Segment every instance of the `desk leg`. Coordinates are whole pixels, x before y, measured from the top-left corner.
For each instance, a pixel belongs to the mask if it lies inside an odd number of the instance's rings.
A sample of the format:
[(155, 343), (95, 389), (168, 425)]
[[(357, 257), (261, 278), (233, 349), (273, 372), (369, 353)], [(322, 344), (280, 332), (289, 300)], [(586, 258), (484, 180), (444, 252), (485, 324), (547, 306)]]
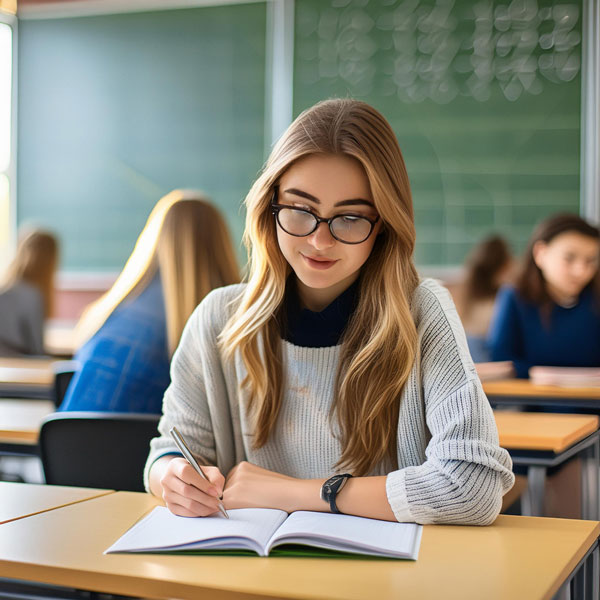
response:
[(600, 441), (596, 440), (594, 444), (587, 448), (581, 453), (582, 461), (581, 483), (582, 487), (582, 519), (600, 520), (599, 479), (600, 459)]
[(592, 548), (576, 567), (571, 575), (563, 584), (552, 600), (600, 600), (600, 551), (597, 541)]
[(594, 600), (600, 600), (600, 548), (597, 543), (596, 546), (587, 560), (588, 564), (588, 574), (586, 580), (587, 591), (585, 597)]
[(546, 467), (540, 466), (528, 466), (528, 478), (527, 487), (524, 493), (522, 501), (522, 514), (525, 516), (544, 516), (544, 498), (546, 474)]
[(562, 586), (558, 592), (553, 596), (552, 600), (572, 600), (571, 589), (570, 581)]
[(588, 554), (580, 568), (573, 578), (572, 584), (573, 596), (575, 600), (579, 599), (588, 600), (599, 600), (600, 594), (600, 550), (597, 542), (595, 546)]

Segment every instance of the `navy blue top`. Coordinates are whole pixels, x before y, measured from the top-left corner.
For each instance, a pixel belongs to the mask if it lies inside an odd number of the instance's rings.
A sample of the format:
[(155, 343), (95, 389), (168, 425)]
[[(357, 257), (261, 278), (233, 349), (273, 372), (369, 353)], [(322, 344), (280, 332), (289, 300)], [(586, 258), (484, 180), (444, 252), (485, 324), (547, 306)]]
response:
[(161, 414), (163, 395), (170, 382), (169, 368), (170, 362), (167, 343), (165, 310), (160, 278), (158, 274), (140, 295), (118, 306), (98, 331), (77, 353), (74, 359), (81, 364), (80, 370), (74, 375), (59, 410), (81, 411), (135, 412)]
[(287, 285), (285, 301), (285, 319), (282, 325), (282, 337), (296, 346), (317, 348), (334, 346), (338, 344), (358, 301), (358, 280), (343, 292), (325, 308), (318, 313), (301, 307), (295, 283), (292, 279)]
[(568, 308), (553, 304), (548, 323), (543, 320), (538, 306), (524, 300), (513, 287), (502, 288), (497, 297), (494, 316), (490, 327), (489, 342), (492, 361), (513, 360), (518, 378), (528, 378), (528, 368), (535, 365), (548, 366), (595, 367), (600, 366), (600, 304), (590, 289), (584, 290), (575, 306)]

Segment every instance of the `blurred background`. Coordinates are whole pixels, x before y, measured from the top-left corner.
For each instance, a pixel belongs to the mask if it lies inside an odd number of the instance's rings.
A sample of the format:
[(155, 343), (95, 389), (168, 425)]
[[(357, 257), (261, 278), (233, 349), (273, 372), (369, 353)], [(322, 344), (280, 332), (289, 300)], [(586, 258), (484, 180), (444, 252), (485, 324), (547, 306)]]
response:
[[(242, 202), (277, 137), (298, 113), (323, 98), (351, 96), (374, 104), (393, 125), (405, 158), (412, 186), (417, 228), (416, 261), (420, 272), (453, 281), (470, 249), (488, 234), (500, 233), (519, 254), (536, 223), (556, 211), (572, 211), (598, 223), (598, 0), (289, 0), (247, 1), (74, 0), (58, 2), (1, 0), (0, 35), (0, 272), (13, 256), (18, 228), (27, 224), (52, 230), (60, 240), (61, 258), (54, 320), (75, 321), (85, 305), (109, 287), (121, 269), (156, 200), (175, 187), (203, 189), (225, 213), (237, 244), (241, 240), (244, 218)], [(241, 265), (246, 258), (239, 245)]]

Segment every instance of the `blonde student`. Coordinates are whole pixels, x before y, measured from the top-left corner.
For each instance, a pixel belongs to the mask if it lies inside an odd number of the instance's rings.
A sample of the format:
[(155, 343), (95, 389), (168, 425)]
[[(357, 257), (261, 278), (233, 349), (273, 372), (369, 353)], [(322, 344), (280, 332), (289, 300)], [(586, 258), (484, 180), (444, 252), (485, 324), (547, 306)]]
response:
[(55, 284), (54, 284), (59, 255), (59, 243), (52, 233), (39, 229), (30, 229), (22, 232), (20, 236), (15, 257), (9, 266), (3, 280), (0, 284), (0, 356), (41, 355), (45, 353), (43, 337), (45, 320), (52, 314), (54, 302)]
[[(164, 499), (171, 512), (188, 517), (215, 514), (221, 494), (226, 509), (253, 507), (339, 512), (380, 519), (419, 522), (489, 524), (497, 517), (503, 495), (513, 484), (510, 457), (499, 445), (493, 416), (468, 352), (463, 331), (448, 293), (432, 280), (420, 281), (412, 261), (415, 238), (412, 202), (407, 173), (395, 135), (386, 120), (369, 105), (348, 99), (323, 101), (300, 115), (282, 136), (246, 198), (247, 215), (245, 237), (249, 252), (248, 282), (209, 293), (189, 320), (172, 363), (172, 382), (165, 395), (159, 437), (152, 442), (145, 475), (148, 490)], [(209, 481), (204, 481), (180, 455), (168, 432), (175, 425), (205, 466)]]
[(161, 413), (162, 396), (170, 382), (169, 363), (187, 319), (200, 301), (214, 288), (238, 282), (239, 273), (234, 250), (225, 220), (217, 208), (200, 192), (192, 190), (174, 190), (159, 200), (150, 215), (123, 270), (109, 291), (86, 310), (78, 325), (78, 333), (83, 342), (75, 357), (80, 366), (70, 384), (60, 410)]

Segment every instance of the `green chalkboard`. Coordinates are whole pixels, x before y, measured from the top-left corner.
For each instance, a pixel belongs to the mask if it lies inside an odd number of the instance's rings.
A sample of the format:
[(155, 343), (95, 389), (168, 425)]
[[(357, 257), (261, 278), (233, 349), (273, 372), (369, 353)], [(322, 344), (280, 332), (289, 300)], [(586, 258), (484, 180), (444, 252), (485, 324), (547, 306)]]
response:
[(491, 231), (502, 232), (520, 252), (535, 223), (545, 216), (559, 210), (579, 212), (581, 67), (581, 0), (296, 0), (295, 30), (294, 115), (322, 98), (352, 96), (373, 104), (388, 118), (396, 133), (406, 161), (413, 191), (418, 237), (416, 256), (419, 265), (451, 265), (460, 263), (471, 245)]
[(34, 222), (54, 229), (63, 241), (62, 269), (68, 271), (117, 271), (122, 267), (155, 201), (175, 187), (201, 188), (225, 211), (237, 242), (241, 239), (243, 216), (240, 205), (263, 162), (264, 137), (266, 4), (258, 3), (102, 16), (20, 21), (19, 30), (17, 222)]

